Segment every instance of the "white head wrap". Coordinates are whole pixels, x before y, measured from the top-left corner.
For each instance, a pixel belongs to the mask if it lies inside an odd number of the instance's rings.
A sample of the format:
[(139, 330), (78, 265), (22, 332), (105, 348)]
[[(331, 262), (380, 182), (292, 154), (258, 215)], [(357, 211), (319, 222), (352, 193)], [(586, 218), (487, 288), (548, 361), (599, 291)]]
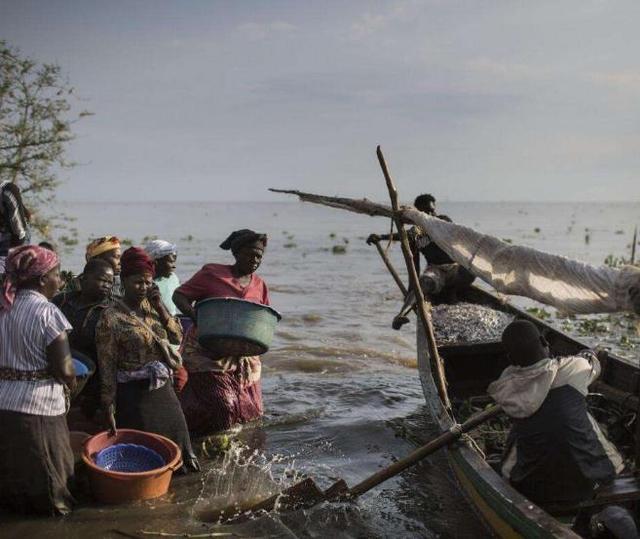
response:
[(145, 246), (145, 250), (153, 260), (159, 259), (171, 254), (177, 254), (177, 246), (169, 242), (162, 240), (152, 240)]

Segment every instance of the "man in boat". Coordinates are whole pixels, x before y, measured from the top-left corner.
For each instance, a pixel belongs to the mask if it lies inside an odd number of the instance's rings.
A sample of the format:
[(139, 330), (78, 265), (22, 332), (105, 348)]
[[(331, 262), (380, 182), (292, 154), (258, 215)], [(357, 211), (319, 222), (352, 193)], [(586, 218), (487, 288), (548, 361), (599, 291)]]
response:
[[(469, 286), (474, 279), (472, 275), (453, 260), (418, 227), (414, 226), (408, 232), (409, 242), (413, 255), (414, 264), (419, 275), (420, 270), (420, 253), (425, 259), (428, 265), (420, 278), (421, 287), (432, 303), (454, 303), (456, 299), (456, 293), (458, 289)], [(420, 194), (414, 201), (415, 208), (424, 213), (448, 222), (453, 222), (448, 216), (436, 213), (436, 198), (430, 194)], [(399, 313), (392, 322), (392, 327), (397, 330), (410, 320), (406, 316), (416, 303), (415, 292), (409, 287), (409, 292)], [(366, 240), (369, 245), (385, 240), (400, 241), (399, 233), (394, 234), (380, 236), (372, 233)]]
[(590, 498), (597, 487), (611, 482), (623, 468), (623, 461), (617, 450), (604, 436), (594, 418), (589, 414), (586, 401), (589, 385), (600, 375), (600, 365), (595, 353), (588, 349), (573, 357), (550, 358), (548, 344), (533, 323), (525, 320), (517, 320), (508, 325), (501, 337), (510, 364), (503, 372), (498, 380), (489, 385), (488, 394), (500, 405), (513, 421), (502, 466), (502, 473), (516, 489), (533, 501), (542, 505), (553, 502), (575, 502)]

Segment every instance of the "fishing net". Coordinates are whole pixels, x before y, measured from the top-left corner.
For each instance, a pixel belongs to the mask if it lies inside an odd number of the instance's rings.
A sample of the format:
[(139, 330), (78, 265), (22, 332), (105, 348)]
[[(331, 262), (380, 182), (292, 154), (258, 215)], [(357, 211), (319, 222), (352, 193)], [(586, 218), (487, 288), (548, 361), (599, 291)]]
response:
[(590, 313), (634, 310), (632, 294), (640, 289), (640, 268), (625, 265), (620, 269), (594, 265), (539, 251), (531, 248), (509, 244), (495, 237), (477, 232), (467, 227), (444, 221), (411, 208), (404, 210), (404, 216), (420, 227), (442, 249), (455, 261), (500, 292), (507, 294), (524, 296), (555, 307), (567, 313)]

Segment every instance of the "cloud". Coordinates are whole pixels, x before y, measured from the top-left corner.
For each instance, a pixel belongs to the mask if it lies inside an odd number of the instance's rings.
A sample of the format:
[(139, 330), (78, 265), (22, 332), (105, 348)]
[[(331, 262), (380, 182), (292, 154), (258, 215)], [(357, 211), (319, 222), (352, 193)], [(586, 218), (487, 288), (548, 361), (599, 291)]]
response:
[(264, 23), (252, 22), (243, 23), (236, 27), (236, 31), (242, 36), (251, 41), (259, 41), (278, 35), (289, 35), (295, 33), (298, 27), (288, 22), (279, 20)]
[(500, 78), (501, 80), (518, 81), (536, 81), (549, 79), (552, 75), (552, 70), (546, 67), (542, 67), (519, 63), (500, 62), (486, 57), (483, 57), (472, 60), (467, 63), (467, 68), (472, 71), (489, 76), (493, 78)]
[(350, 28), (350, 36), (352, 40), (357, 41), (361, 40), (384, 29), (389, 25), (393, 23), (407, 21), (411, 20), (425, 3), (424, 0), (403, 0), (392, 3), (387, 9), (376, 13), (368, 12), (363, 14), (357, 20), (353, 22)]
[(634, 70), (622, 70), (624, 71), (606, 72), (591, 72), (588, 77), (593, 83), (604, 85), (616, 90), (632, 92), (636, 93), (640, 91), (640, 71)]

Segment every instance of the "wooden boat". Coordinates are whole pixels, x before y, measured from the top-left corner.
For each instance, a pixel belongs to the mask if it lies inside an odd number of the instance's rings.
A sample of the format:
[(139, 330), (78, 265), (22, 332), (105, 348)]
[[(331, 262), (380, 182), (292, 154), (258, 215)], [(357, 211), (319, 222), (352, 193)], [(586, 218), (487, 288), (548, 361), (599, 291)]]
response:
[[(448, 459), (462, 490), (483, 521), (498, 537), (580, 537), (571, 530), (571, 517), (586, 505), (542, 509), (520, 494), (494, 469), (474, 443), (468, 439), (448, 448)], [(474, 397), (486, 396), (487, 385), (498, 377), (507, 364), (500, 341), (471, 344), (447, 344), (438, 347), (445, 369), (449, 395), (453, 403)], [(638, 412), (638, 388), (640, 380), (640, 370), (610, 353), (602, 362), (603, 371), (599, 381), (592, 384), (591, 391), (599, 391), (603, 403), (628, 408), (631, 413)], [(588, 346), (482, 289), (473, 286), (457, 298), (461, 301), (484, 305), (531, 321), (536, 324), (548, 340), (553, 355), (572, 355)], [(442, 405), (432, 376), (428, 348), (422, 325), (418, 323), (417, 342), (419, 372), (427, 405), (442, 430), (452, 428), (453, 422)], [(601, 496), (592, 505), (630, 501), (639, 498), (638, 483), (634, 477), (616, 481), (615, 486)]]

